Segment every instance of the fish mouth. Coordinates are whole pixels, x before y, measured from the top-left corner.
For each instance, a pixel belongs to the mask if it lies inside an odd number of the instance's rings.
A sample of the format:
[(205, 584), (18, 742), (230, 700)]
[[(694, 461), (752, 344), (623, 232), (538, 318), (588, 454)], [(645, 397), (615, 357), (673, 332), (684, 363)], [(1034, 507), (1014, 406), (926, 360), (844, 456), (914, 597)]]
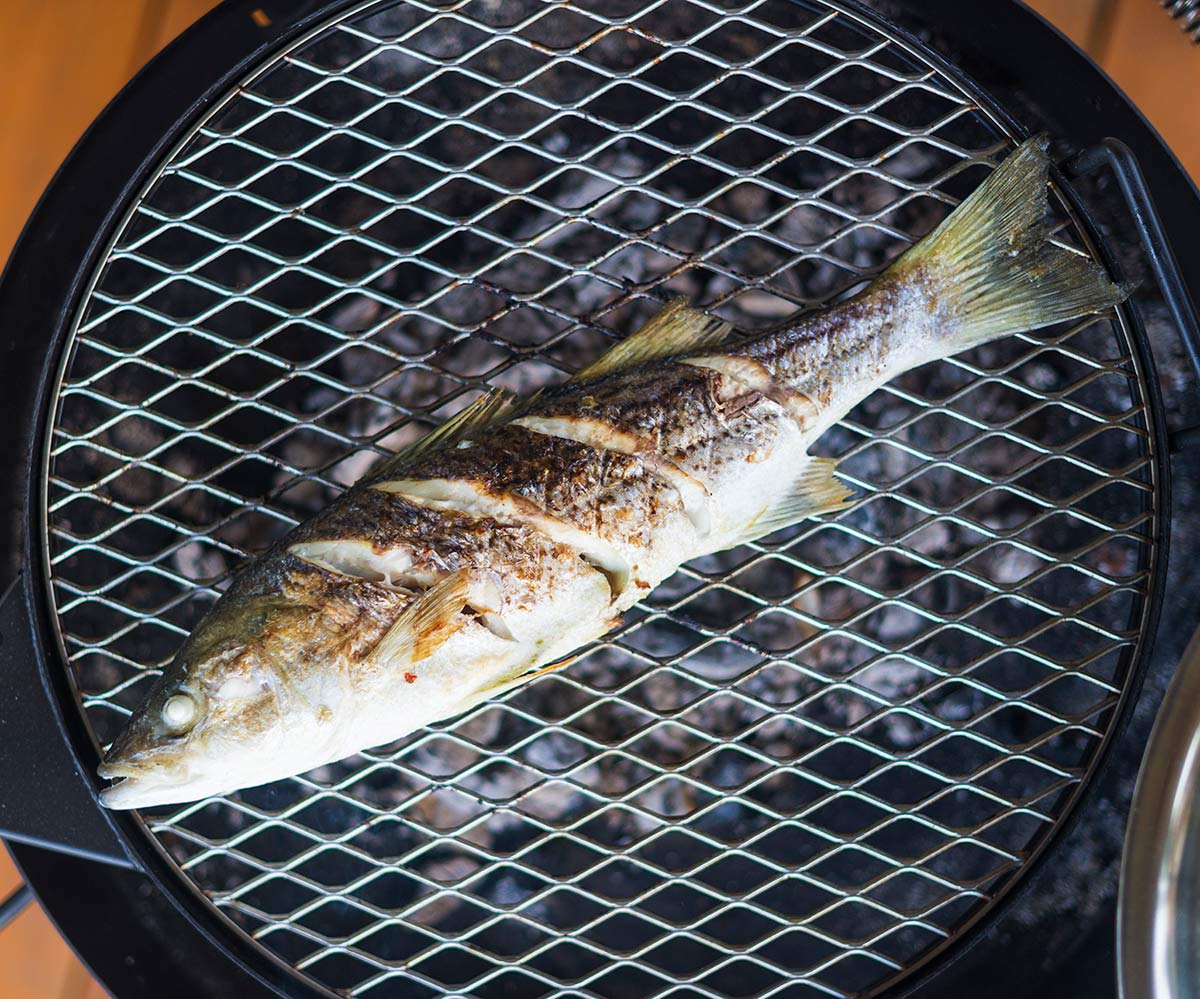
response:
[(104, 760), (97, 768), (98, 776), (107, 779), (113, 779), (118, 782), (100, 791), (100, 802), (108, 808), (119, 809), (139, 808), (190, 800), (188, 788), (194, 785), (186, 768), (181, 766), (174, 760), (153, 759), (141, 760), (118, 757)]
[(175, 785), (176, 793), (170, 794), (172, 785), (150, 784), (134, 779), (125, 779), (116, 784), (102, 790), (99, 795), (100, 803), (105, 807), (112, 810), (126, 810), (159, 806), (191, 799), (186, 789), (186, 785)]
[(103, 776), (121, 778), (115, 783), (100, 791), (100, 802), (104, 807), (116, 809), (137, 808), (153, 808), (162, 804), (179, 804), (186, 801), (197, 801), (201, 798), (217, 793), (219, 789), (206, 786), (184, 773), (166, 773), (146, 771), (114, 773), (106, 771)]
[(97, 766), (97, 772), (100, 777), (108, 779), (130, 778), (144, 775), (147, 771), (135, 763), (122, 760), (106, 760)]

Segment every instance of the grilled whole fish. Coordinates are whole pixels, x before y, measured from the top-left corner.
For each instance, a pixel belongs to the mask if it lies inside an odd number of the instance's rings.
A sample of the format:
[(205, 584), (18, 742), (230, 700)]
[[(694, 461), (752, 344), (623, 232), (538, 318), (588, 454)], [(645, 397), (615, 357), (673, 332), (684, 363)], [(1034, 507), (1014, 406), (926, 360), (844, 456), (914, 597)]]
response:
[(327, 508), (246, 566), (180, 650), (105, 756), (100, 775), (121, 780), (101, 793), (109, 808), (131, 808), (192, 800), (286, 777), (411, 733), (556, 667), (560, 659), (614, 627), (621, 614), (689, 559), (744, 543), (848, 501), (831, 461), (807, 454), (817, 437), (871, 391), (902, 371), (998, 337), (1105, 309), (1123, 294), (1089, 261), (1049, 242), (1045, 218), (1048, 162), (1041, 141), (1026, 142), (936, 230), (854, 298), (755, 339), (732, 340), (727, 326), (679, 304), (670, 305), (649, 324), (571, 380), (526, 402), (496, 394), (480, 399), (442, 428), (386, 461)]

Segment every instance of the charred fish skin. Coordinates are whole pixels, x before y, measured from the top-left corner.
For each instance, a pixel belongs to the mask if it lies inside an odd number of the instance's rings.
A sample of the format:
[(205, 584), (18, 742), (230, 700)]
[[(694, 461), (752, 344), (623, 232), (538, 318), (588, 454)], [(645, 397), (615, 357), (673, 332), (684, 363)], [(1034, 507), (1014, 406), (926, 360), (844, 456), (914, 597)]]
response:
[(834, 463), (807, 453), (818, 436), (867, 394), (903, 370), (989, 340), (1108, 308), (1124, 296), (1093, 264), (1052, 244), (1045, 221), (1048, 165), (1042, 142), (1027, 141), (937, 228), (859, 295), (779, 330), (740, 340), (723, 324), (676, 303), (573, 379), (524, 403), (493, 393), (377, 469), (243, 570), (183, 646), (107, 753), (100, 775), (120, 779), (101, 794), (110, 808), (133, 808), (196, 800), (304, 772), (451, 716), (558, 665), (560, 659), (610, 629), (621, 613), (693, 556), (737, 545), (845, 503), (848, 492), (834, 477)]
[(653, 531), (668, 519), (682, 517), (685, 509), (675, 488), (639, 457), (592, 446), (562, 437), (539, 433), (514, 422), (487, 429), (461, 447), (431, 455), (405, 472), (408, 480), (444, 479), (474, 482), (485, 496), (520, 498), (613, 546), (634, 565), (642, 552), (653, 544)]

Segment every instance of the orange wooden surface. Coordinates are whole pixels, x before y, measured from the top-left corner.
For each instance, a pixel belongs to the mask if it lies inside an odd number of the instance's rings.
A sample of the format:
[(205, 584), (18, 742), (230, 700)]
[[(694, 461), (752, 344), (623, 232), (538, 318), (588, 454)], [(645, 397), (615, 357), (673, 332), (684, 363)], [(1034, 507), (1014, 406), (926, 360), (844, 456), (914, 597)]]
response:
[(1032, 6), (1093, 57), (1136, 104), (1171, 147), (1194, 179), (1200, 179), (1200, 118), (1194, 97), (1200, 92), (1200, 47), (1190, 43), (1156, 0), (1026, 0)]
[[(210, 7), (215, 0), (0, 0), (0, 39), (5, 40), (5, 86), (0, 89), (0, 260), (5, 259), (25, 220), (56, 168), (96, 114), (146, 60)], [(1200, 134), (1193, 96), (1200, 91), (1200, 49), (1189, 44), (1154, 0), (1030, 0), (1032, 5), (1099, 61), (1146, 114), (1194, 176), (1200, 178)], [(0, 934), (0, 999), (97, 999), (104, 995), (34, 905)], [(19, 879), (8, 857), (0, 851), (0, 897), (17, 885)]]
[[(0, 39), (4, 44), (3, 86), (0, 90), (0, 262), (6, 259), (24, 223), (53, 174), (87, 126), (132, 75), (164, 45), (216, 3), (211, 0), (0, 0)], [(0, 933), (0, 999), (102, 999), (106, 994), (76, 958), (35, 903)], [(19, 885), (19, 877), (6, 852), (0, 850), (0, 898)]]
[[(0, 6), (0, 38), (5, 42), (4, 86), (0, 88), (0, 161), (3, 171), (0, 186), (0, 254), (5, 255), (42, 188), (88, 123), (137, 67), (136, 48), (143, 4), (134, 2), (96, 3), (85, 0), (5, 0)], [(128, 7), (127, 17), (120, 14), (121, 7)]]
[(0, 0), (0, 39), (4, 44), (4, 86), (0, 88), (0, 260), (5, 260), (24, 223), (45, 186), (83, 131), (130, 77), (164, 45), (217, 2), (214, 0)]
[(1200, 91), (1200, 46), (1180, 42), (1182, 36), (1176, 24), (1158, 10), (1158, 16), (1147, 17), (1143, 8), (1158, 8), (1157, 0), (1123, 0), (1118, 5), (1113, 21), (1111, 40), (1103, 59), (1104, 66), (1171, 146), (1193, 178), (1200, 180), (1200, 118), (1196, 98)]

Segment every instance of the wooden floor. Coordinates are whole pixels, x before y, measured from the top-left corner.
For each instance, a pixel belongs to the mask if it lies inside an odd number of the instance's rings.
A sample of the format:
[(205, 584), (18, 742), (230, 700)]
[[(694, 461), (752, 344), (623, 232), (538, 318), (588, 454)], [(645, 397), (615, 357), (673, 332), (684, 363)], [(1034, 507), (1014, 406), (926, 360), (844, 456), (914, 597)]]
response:
[[(5, 40), (5, 86), (0, 89), (0, 261), (6, 258), (23, 224), (53, 172), (92, 119), (130, 77), (167, 42), (215, 4), (207, 0), (0, 0), (0, 40)], [(1200, 92), (1200, 48), (1189, 45), (1155, 0), (1033, 0), (1032, 5), (1104, 66), (1170, 144), (1194, 178), (1200, 179), (1200, 132), (1194, 95)], [(33, 905), (0, 935), (0, 999), (100, 999), (104, 994), (57, 935), (43, 913)], [(5, 854), (0, 850), (0, 898), (17, 885), (18, 876)], [(1012, 2), (1008, 0), (969, 0), (973, 2)]]

